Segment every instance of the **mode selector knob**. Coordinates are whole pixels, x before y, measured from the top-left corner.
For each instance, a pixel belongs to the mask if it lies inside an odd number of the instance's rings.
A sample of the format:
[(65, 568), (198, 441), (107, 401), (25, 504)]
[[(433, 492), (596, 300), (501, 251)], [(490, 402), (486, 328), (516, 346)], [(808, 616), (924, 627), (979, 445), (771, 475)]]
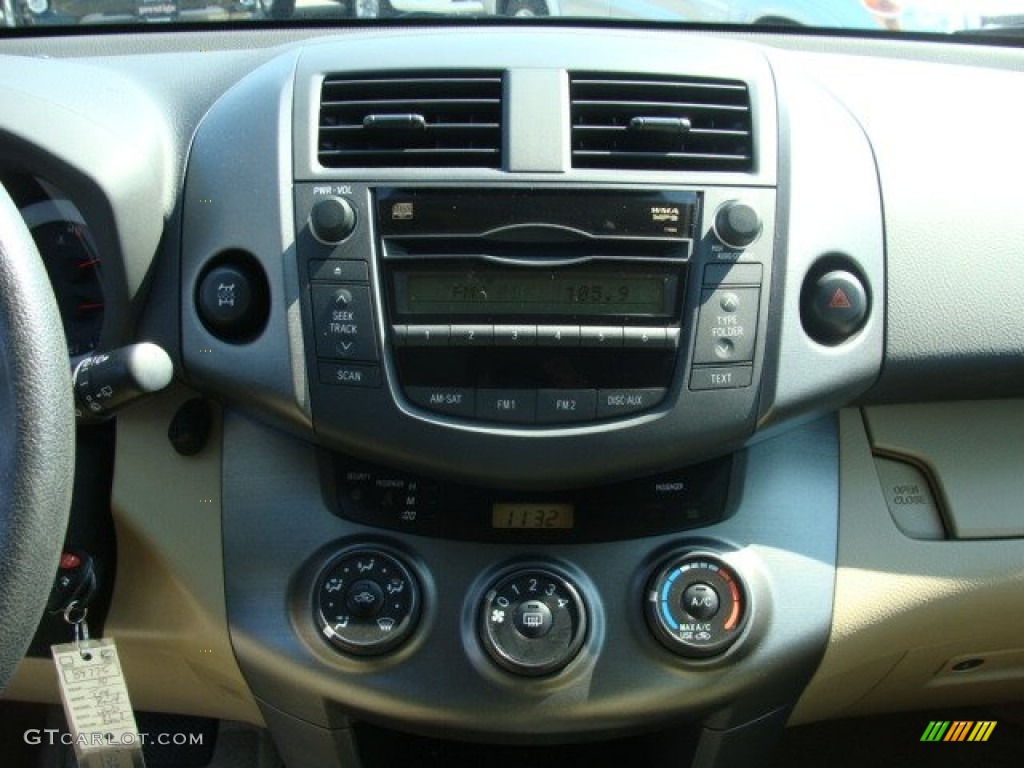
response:
[(331, 196), (318, 199), (313, 205), (310, 215), (310, 229), (316, 239), (328, 245), (335, 245), (341, 242), (351, 234), (355, 227), (356, 219), (356, 213), (350, 202), (343, 198)]
[(314, 596), (314, 613), (321, 635), (336, 648), (352, 654), (367, 655), (384, 653), (398, 646), (410, 635), (418, 619), (420, 598), (418, 583), (408, 567), (394, 555), (378, 549), (360, 548), (344, 552), (328, 565), (319, 578)]
[(749, 205), (736, 201), (729, 201), (722, 205), (718, 210), (715, 217), (714, 228), (717, 236), (725, 245), (735, 248), (743, 248), (751, 244), (760, 236), (762, 224), (756, 211)]

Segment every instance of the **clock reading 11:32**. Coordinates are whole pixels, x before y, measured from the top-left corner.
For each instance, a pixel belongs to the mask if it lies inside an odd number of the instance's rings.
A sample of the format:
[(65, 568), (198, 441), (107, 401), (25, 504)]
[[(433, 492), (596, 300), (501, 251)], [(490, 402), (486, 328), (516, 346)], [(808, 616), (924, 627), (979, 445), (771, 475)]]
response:
[(569, 503), (547, 503), (517, 502), (515, 503), (495, 503), (492, 508), (492, 527), (499, 529), (573, 529), (574, 505)]

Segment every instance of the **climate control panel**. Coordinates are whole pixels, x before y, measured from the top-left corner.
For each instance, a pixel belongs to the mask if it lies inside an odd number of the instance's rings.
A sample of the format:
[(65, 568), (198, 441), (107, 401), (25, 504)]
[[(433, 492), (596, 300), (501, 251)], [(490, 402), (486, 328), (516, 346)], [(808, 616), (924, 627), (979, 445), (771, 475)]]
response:
[[(559, 569), (542, 561), (507, 568), (481, 592), (465, 595), (473, 609), (476, 637), (472, 639), (496, 666), (513, 675), (529, 677), (556, 676), (579, 656), (602, 600), (595, 593), (590, 600), (578, 584)], [(341, 551), (322, 569), (313, 589), (314, 615), (321, 636), (338, 651), (357, 656), (379, 655), (396, 649), (414, 634), (421, 609), (421, 591), (417, 579), (403, 559), (379, 547), (359, 546)], [(749, 593), (738, 573), (718, 553), (704, 549), (683, 550), (663, 563), (648, 577), (646, 591), (636, 599), (643, 604), (651, 633), (669, 650), (684, 658), (707, 659), (726, 653), (744, 633), (750, 614)]]

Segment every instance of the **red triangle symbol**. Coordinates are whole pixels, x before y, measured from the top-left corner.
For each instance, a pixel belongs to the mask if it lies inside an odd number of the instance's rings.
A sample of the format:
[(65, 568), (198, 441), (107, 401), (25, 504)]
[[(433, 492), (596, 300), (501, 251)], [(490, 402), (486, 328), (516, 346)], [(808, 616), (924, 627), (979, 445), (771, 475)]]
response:
[(847, 309), (851, 308), (851, 303), (847, 295), (842, 288), (837, 287), (833, 295), (828, 304), (828, 307), (832, 309)]

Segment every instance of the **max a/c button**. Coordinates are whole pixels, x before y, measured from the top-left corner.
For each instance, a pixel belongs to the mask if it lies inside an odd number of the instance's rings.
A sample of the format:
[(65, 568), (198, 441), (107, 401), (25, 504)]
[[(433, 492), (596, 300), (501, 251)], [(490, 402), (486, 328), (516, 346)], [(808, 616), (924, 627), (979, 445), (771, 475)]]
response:
[(708, 390), (742, 388), (750, 386), (752, 379), (752, 366), (729, 366), (725, 367), (695, 366), (691, 375), (690, 390)]
[(665, 398), (666, 388), (637, 388), (635, 389), (607, 389), (598, 391), (597, 406), (597, 418), (612, 418), (626, 415), (651, 408)]

